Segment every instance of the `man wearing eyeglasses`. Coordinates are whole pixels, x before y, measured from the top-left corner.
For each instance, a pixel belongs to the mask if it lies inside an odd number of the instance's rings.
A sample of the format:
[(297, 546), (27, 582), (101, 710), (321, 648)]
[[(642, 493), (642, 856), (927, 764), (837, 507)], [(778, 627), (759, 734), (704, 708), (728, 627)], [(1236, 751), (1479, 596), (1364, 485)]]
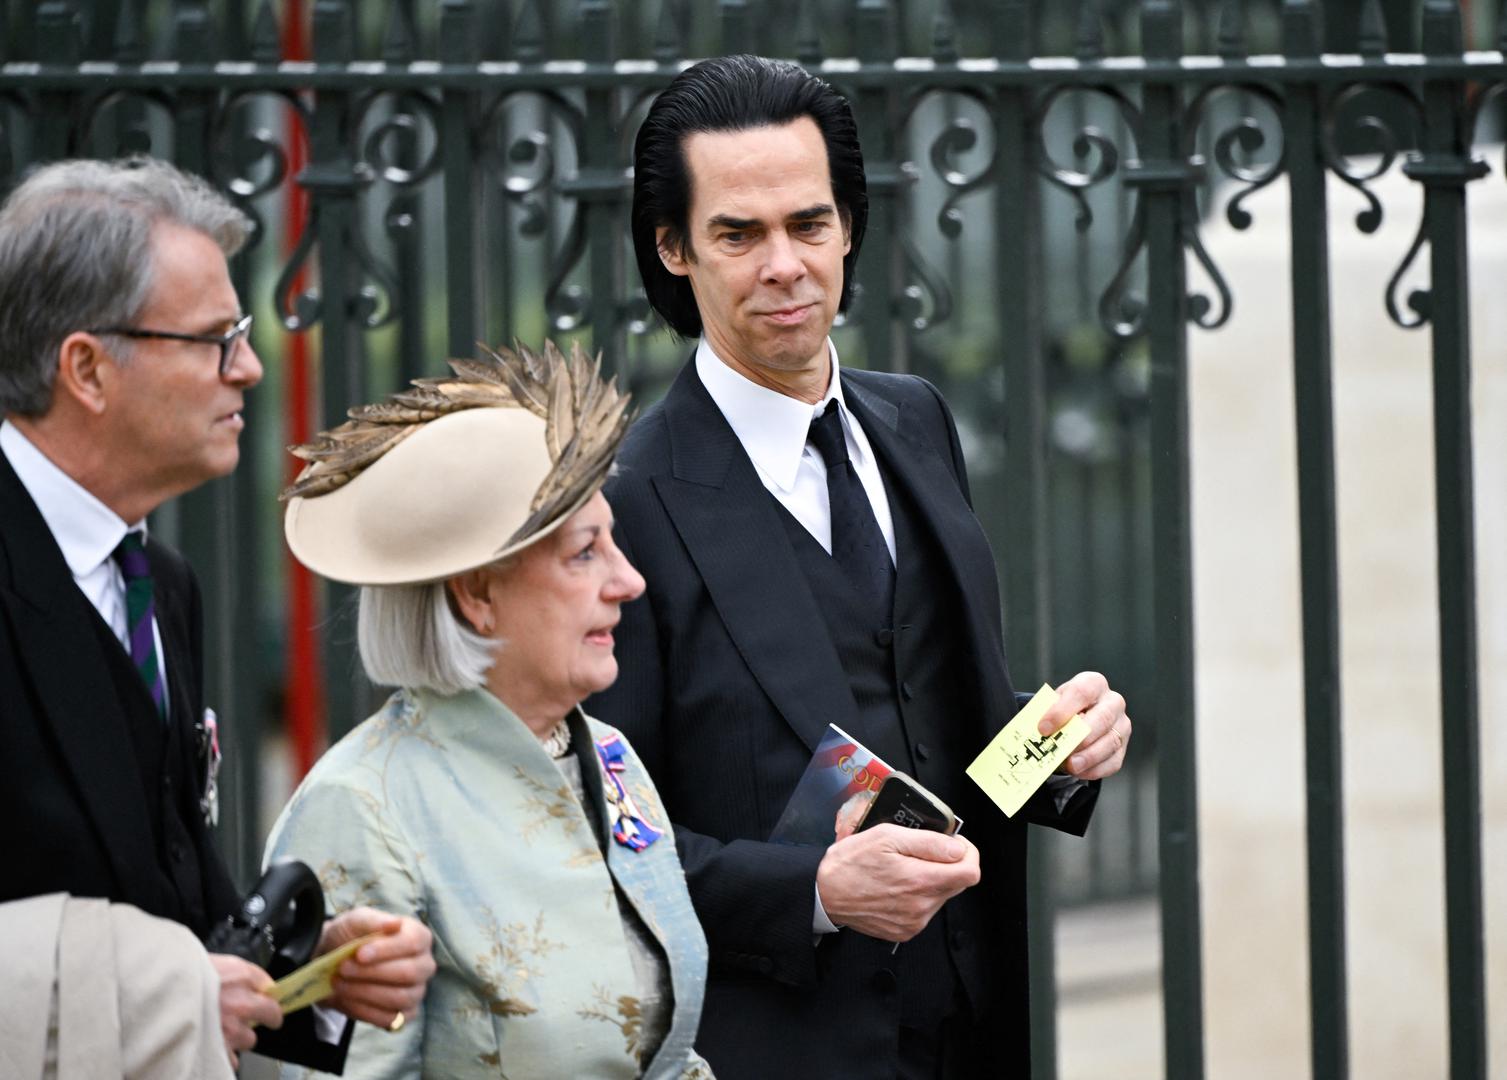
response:
[[(119, 901), (187, 926), (201, 939), (237, 905), (237, 893), (215, 848), (203, 806), (208, 733), (203, 729), (201, 604), (193, 573), (179, 555), (147, 535), (146, 516), (163, 503), (235, 468), (245, 395), (264, 374), (225, 261), (243, 244), (252, 223), (209, 185), (164, 163), (142, 159), (126, 162), (64, 161), (41, 168), (18, 187), (0, 209), (0, 745), (0, 818), (8, 837), (0, 849), (0, 901), (54, 892)], [(416, 921), (356, 908), (327, 922), (320, 951), (374, 930), (385, 932), (343, 965), (333, 1007), (349, 1016), (394, 1029), (415, 1012), (433, 967), (428, 930)], [(340, 1018), (317, 1033), (308, 1011), (287, 1018), (263, 993), (267, 973), (236, 957), (210, 955), (220, 980), (221, 1031), (230, 1057), (254, 1045), (288, 1059), (338, 1071), (351, 1026)]]

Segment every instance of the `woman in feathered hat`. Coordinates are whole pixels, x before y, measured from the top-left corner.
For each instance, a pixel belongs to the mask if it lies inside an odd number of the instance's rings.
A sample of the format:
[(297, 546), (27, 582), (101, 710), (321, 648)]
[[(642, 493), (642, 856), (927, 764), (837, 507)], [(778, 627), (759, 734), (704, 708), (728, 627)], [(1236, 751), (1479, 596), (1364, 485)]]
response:
[(707, 954), (659, 798), (638, 759), (619, 732), (584, 715), (578, 703), (617, 677), (612, 638), (621, 605), (640, 595), (644, 582), (613, 542), (611, 510), (599, 490), (628, 422), (627, 402), (577, 347), (568, 360), (550, 344), (543, 352), (500, 350), (482, 361), (451, 361), (454, 377), (422, 380), (385, 403), (351, 410), (351, 420), (294, 451), (310, 463), (287, 493), (286, 536), (296, 558), (329, 579), (360, 585), (358, 636), (362, 662), (374, 683), (399, 687), (379, 712), (346, 736), (315, 765), (274, 827), (267, 858), (297, 857), (315, 867), (336, 910), (365, 903), (417, 915), (432, 928), (437, 969), (418, 1019), (355, 1034), (345, 1076), (709, 1078), (692, 1047), (702, 1001)]

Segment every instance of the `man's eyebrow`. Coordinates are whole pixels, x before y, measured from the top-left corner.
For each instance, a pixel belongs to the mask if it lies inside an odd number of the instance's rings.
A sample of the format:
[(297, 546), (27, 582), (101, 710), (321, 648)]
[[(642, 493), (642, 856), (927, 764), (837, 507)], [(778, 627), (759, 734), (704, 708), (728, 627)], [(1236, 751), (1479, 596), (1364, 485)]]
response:
[(707, 221), (708, 228), (724, 228), (732, 230), (747, 230), (755, 227), (760, 223), (755, 219), (736, 218), (729, 215), (721, 214), (714, 216)]
[[(757, 219), (738, 218), (725, 214), (718, 214), (709, 219), (707, 223), (708, 228), (722, 228), (732, 230), (749, 230), (757, 227), (762, 223)], [(813, 206), (792, 212), (786, 219), (792, 221), (804, 221), (815, 220), (836, 214), (836, 208), (830, 204), (818, 204)]]

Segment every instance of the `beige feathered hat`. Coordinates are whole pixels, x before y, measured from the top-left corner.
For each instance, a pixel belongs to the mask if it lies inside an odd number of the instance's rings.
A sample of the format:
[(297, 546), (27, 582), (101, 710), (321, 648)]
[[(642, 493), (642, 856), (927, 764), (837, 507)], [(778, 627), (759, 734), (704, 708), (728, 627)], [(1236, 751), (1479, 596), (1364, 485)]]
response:
[(280, 498), (287, 503), (284, 531), (293, 554), (309, 569), (336, 581), (365, 585), (409, 584), (441, 580), (493, 562), (547, 535), (586, 502), (602, 485), (629, 422), (628, 397), (600, 377), (600, 356), (593, 362), (576, 343), (568, 360), (552, 342), (540, 354), (523, 347), (486, 349), (483, 360), (449, 360), (453, 376), (418, 380), (383, 403), (350, 409), (348, 421), (289, 451), (309, 463)]

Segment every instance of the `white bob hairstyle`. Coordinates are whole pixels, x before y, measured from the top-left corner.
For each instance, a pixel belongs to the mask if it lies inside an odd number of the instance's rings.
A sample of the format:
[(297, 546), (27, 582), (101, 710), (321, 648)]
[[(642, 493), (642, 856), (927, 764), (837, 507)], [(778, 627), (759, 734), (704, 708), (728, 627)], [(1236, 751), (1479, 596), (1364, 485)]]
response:
[(445, 696), (483, 687), (499, 643), (476, 632), (455, 613), (444, 581), (420, 584), (367, 586), (360, 588), (358, 612), (358, 649), (368, 677), (377, 685), (427, 689)]

